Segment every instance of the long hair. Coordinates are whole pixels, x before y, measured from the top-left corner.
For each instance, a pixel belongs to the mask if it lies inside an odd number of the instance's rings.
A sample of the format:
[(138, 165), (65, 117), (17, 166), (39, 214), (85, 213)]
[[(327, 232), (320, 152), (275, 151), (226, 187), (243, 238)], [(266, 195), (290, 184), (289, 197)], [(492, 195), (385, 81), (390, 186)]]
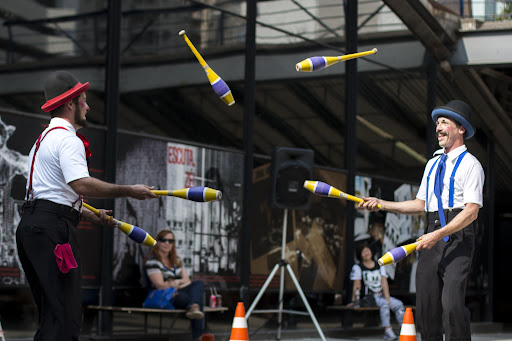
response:
[[(181, 262), (177, 255), (176, 248), (176, 240), (174, 244), (174, 245), (169, 253), (168, 259), (170, 262), (171, 266), (181, 267)], [(153, 256), (157, 258), (160, 262), (164, 262), (159, 252), (157, 247), (153, 247), (145, 258), (144, 260), (144, 264)], [(159, 231), (156, 237), (157, 242), (160, 242), (160, 239), (164, 237), (164, 236), (168, 234), (172, 234), (173, 239), (175, 239), (175, 237), (174, 233), (170, 230), (165, 229), (160, 231)]]

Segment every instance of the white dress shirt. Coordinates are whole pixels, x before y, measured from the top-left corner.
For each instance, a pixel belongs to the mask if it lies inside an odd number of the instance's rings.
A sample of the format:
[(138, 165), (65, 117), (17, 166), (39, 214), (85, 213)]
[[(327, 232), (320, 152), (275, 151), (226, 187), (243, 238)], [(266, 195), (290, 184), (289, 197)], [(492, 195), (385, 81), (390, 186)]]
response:
[[(478, 204), (481, 208), (483, 205), (483, 199), (484, 171), (479, 161), (473, 155), (468, 152), (462, 160), (455, 174), (453, 209), (463, 209), (467, 203), (473, 203)], [(468, 149), (463, 145), (447, 153), (445, 173), (443, 183), (442, 199), (443, 209), (448, 209), (450, 178), (456, 162), (459, 155)], [(435, 174), (439, 163), (438, 161), (430, 175), (428, 186), (428, 202), (425, 207), (427, 211), (432, 212), (438, 211), (438, 206), (437, 199), (434, 193)], [(439, 157), (438, 155), (443, 153), (443, 148), (434, 153), (435, 157), (431, 159), (427, 162), (421, 183), (416, 198), (425, 201), (426, 195), (427, 177), (433, 165)]]
[[(43, 133), (44, 138), (36, 155), (34, 164), (32, 184), (33, 190), (33, 198), (26, 198), (30, 200), (37, 199), (45, 199), (60, 204), (70, 206), (80, 197), (68, 184), (73, 181), (90, 176), (87, 165), (84, 145), (81, 139), (76, 136), (76, 131), (71, 123), (61, 118), (56, 117), (51, 119), (49, 126)], [(35, 143), (29, 154), (29, 177), (35, 148)], [(47, 134), (52, 127), (63, 127), (67, 129), (55, 129)], [(80, 205), (76, 203), (74, 208), (79, 209)], [(29, 184), (30, 178), (27, 182), (27, 190)]]

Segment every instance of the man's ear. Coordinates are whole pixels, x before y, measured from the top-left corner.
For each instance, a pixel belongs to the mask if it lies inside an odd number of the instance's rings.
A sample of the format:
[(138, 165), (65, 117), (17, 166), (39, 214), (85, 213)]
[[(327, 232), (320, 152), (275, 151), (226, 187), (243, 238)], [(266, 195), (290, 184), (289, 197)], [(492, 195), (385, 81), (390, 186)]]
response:
[(70, 109), (72, 109), (74, 104), (74, 101), (73, 100), (69, 100), (69, 101), (65, 103), (65, 106), (69, 108)]

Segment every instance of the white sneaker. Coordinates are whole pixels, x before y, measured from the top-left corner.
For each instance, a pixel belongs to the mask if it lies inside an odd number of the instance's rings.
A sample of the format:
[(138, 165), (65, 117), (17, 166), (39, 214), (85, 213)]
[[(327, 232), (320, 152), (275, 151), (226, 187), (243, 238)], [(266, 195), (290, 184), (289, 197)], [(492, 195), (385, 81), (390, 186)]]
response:
[(385, 329), (384, 340), (389, 341), (395, 340), (397, 337), (394, 333), (392, 329), (393, 328)]

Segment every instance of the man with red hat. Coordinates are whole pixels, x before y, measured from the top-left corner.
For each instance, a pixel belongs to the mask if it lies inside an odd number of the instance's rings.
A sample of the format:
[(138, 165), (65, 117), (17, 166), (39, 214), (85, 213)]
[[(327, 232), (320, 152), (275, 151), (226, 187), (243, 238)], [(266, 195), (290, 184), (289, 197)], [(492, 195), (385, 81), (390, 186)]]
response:
[(47, 78), (44, 87), (45, 96), (47, 101), (41, 108), (46, 112), (50, 112), (52, 117), (48, 127), (40, 135), (29, 154), (29, 177), (27, 183), (27, 192), (21, 221), (16, 232), (18, 254), (39, 311), (40, 324), (33, 340), (78, 340), (81, 322), (81, 280), (80, 259), (76, 228), (81, 216), (100, 223), (105, 223), (108, 210), (100, 210), (100, 217), (82, 206), (82, 196), (102, 198), (130, 197), (142, 200), (156, 197), (149, 186), (141, 185), (120, 185), (112, 184), (90, 177), (88, 170), (87, 159), (90, 155), (87, 139), (76, 134), (78, 129), (87, 126), (87, 114), (89, 107), (86, 101), (86, 91), (89, 87), (89, 83), (81, 84), (67, 71), (56, 71)]
[(464, 303), (467, 282), (474, 250), (474, 229), (473, 222), (477, 219), (479, 211), (483, 204), (484, 171), (479, 161), (467, 151), (464, 140), (472, 137), (476, 131), (471, 123), (471, 109), (465, 102), (454, 100), (445, 105), (434, 109), (431, 116), (436, 125), (436, 132), (439, 144), (442, 148), (434, 153), (434, 157), (427, 163), (416, 199), (402, 202), (395, 202), (363, 197), (365, 201), (358, 206), (371, 211), (378, 210), (377, 204), (384, 210), (401, 214), (421, 215), (426, 211), (428, 223), (422, 236), (418, 238), (419, 258), (416, 275), (416, 321), (422, 340), (443, 340), (443, 316), (445, 320), (445, 331), (446, 340), (470, 340), (470, 314)]

